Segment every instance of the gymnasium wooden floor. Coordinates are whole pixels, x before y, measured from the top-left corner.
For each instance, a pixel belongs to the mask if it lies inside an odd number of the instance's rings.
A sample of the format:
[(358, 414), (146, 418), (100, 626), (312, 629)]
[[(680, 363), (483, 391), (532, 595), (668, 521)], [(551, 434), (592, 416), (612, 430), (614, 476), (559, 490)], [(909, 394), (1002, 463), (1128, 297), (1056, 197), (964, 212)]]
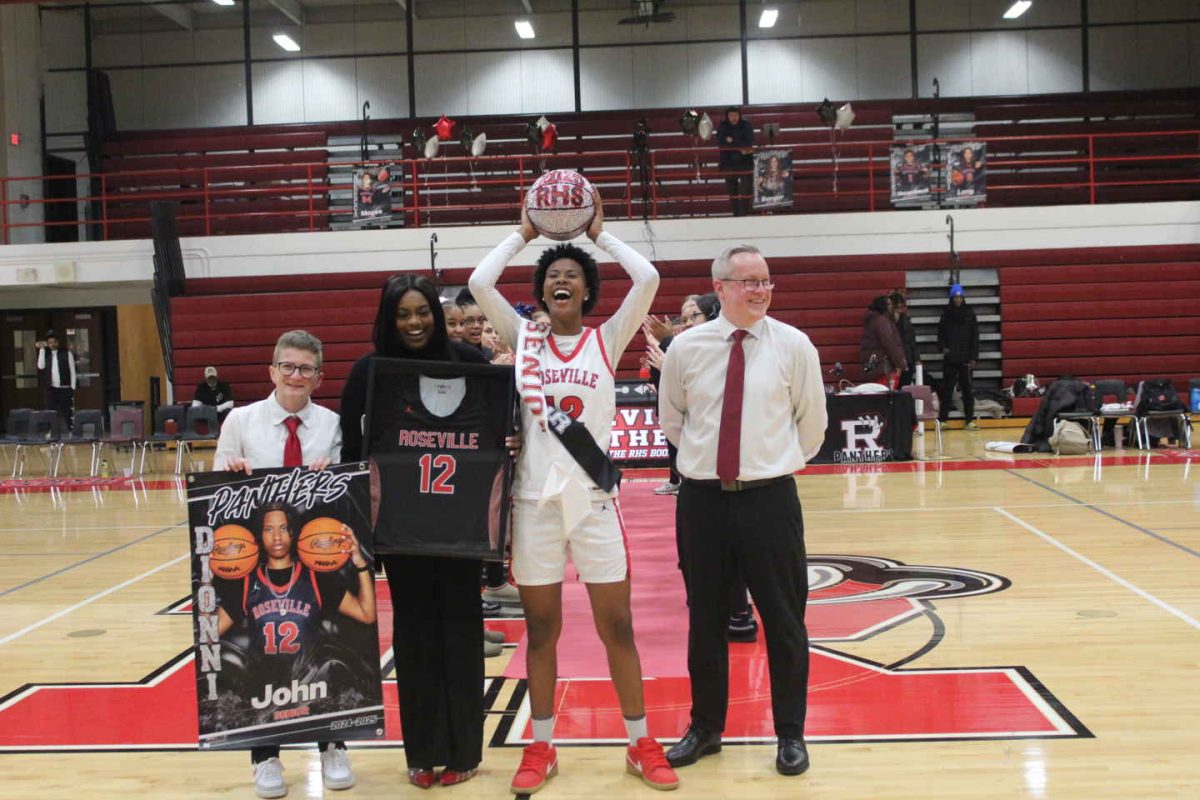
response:
[[(774, 774), (762, 644), (732, 646), (735, 680), (729, 735), (737, 743), (683, 771), (680, 797), (735, 798), (1186, 798), (1200, 792), (1200, 451), (1106, 452), (1102, 459), (981, 455), (984, 439), (1015, 438), (1017, 430), (947, 433), (948, 460), (875, 467), (813, 468), (799, 479), (814, 589), (808, 617), (814, 640), (809, 731), (813, 769), (797, 779)], [(193, 702), (187, 677), (192, 618), (178, 609), (189, 590), (182, 495), (169, 479), (54, 492), (35, 487), (0, 492), (0, 798), (252, 798), (246, 754), (190, 750), (179, 710)], [(563, 685), (561, 772), (540, 797), (658, 796), (623, 772), (621, 747), (602, 743), (614, 731), (610, 696), (581, 677), (582, 667)], [(459, 787), (430, 790), (464, 799), (504, 797), (526, 733), (519, 647), (488, 661), (488, 740), (480, 777)], [(640, 627), (652, 734), (671, 740), (686, 717), (686, 684), (678, 675), (677, 631)], [(634, 571), (635, 580), (670, 574), (674, 558), (660, 546), (674, 500), (651, 495), (657, 474), (634, 475), (624, 500), (635, 562), (651, 553), (667, 567)], [(419, 797), (403, 778), (403, 753), (393, 745), (354, 748), (358, 784), (344, 798)], [(283, 754), (292, 797), (323, 796), (315, 750)], [(676, 584), (661, 579), (652, 588), (664, 607), (681, 605)], [(521, 622), (492, 623), (519, 637)]]

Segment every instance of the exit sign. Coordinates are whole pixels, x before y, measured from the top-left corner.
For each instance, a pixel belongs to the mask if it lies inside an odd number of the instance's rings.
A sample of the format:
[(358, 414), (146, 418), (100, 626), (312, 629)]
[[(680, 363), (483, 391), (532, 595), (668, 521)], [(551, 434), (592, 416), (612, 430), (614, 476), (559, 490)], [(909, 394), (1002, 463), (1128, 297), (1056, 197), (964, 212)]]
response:
[(9, 141), (12, 146), (19, 146), (21, 143), (21, 136), (19, 132), (12, 132), (9, 137)]

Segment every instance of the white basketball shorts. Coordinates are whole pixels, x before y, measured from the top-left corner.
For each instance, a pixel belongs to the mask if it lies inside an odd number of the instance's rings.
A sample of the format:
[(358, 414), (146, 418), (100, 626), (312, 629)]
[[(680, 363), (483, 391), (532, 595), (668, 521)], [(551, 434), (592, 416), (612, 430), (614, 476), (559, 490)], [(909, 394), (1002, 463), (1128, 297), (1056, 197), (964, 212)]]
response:
[(539, 507), (536, 500), (514, 499), (511, 572), (518, 585), (547, 585), (563, 582), (568, 556), (584, 583), (615, 583), (625, 580), (629, 574), (629, 559), (625, 530), (616, 498), (593, 499), (591, 513), (569, 533), (563, 531), (562, 512), (557, 499)]

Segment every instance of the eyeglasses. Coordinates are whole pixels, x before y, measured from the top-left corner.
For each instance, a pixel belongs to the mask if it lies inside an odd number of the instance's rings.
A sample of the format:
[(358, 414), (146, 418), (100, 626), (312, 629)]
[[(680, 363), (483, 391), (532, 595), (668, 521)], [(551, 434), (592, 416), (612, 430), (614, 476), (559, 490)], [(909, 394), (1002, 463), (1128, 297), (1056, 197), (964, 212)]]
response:
[(312, 379), (319, 371), (319, 367), (308, 364), (299, 365), (289, 362), (278, 362), (274, 365), (284, 377), (290, 377), (298, 372), (305, 379)]
[(707, 316), (702, 312), (696, 312), (686, 316), (684, 318), (685, 321), (698, 321), (700, 322), (707, 321)]
[(482, 325), (486, 323), (486, 317), (481, 316), (479, 317), (464, 317), (461, 323), (465, 326)]
[(768, 290), (773, 290), (776, 284), (769, 279), (718, 279), (725, 283), (734, 283), (739, 284), (747, 291), (752, 291), (757, 289)]

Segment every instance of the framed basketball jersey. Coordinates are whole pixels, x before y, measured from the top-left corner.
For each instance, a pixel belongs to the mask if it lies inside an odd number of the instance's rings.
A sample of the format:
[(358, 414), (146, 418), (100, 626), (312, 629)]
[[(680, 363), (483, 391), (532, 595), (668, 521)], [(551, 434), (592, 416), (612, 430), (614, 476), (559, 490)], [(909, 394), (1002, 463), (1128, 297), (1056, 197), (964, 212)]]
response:
[(398, 359), (374, 358), (370, 363), (364, 442), (371, 469), (373, 516), (375, 523), (374, 542), (377, 552), (502, 560), (508, 533), (512, 461), (504, 442), (515, 426), (515, 381), (512, 367)]

